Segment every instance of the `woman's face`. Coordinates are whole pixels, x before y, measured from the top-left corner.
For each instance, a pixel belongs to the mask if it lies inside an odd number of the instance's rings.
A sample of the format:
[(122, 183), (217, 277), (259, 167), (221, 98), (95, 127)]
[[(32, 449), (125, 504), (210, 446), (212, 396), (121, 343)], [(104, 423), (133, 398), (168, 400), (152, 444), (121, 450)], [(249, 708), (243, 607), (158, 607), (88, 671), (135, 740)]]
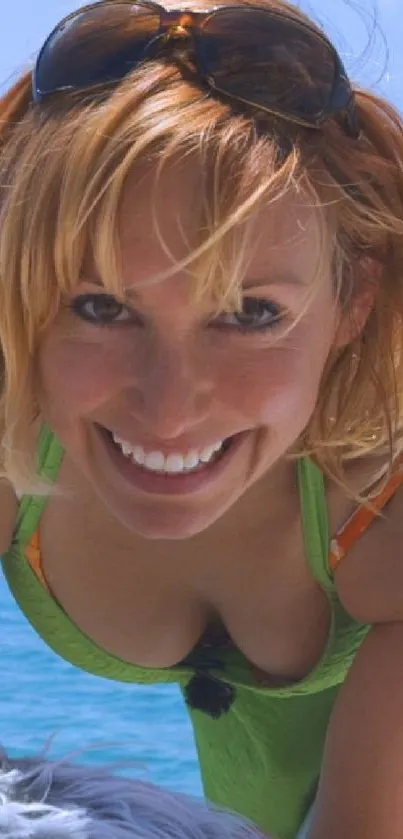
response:
[[(133, 174), (126, 186), (120, 211), (120, 237), (127, 302), (124, 306), (105, 294), (89, 259), (70, 305), (64, 306), (43, 340), (39, 355), (40, 398), (43, 416), (111, 512), (132, 531), (147, 538), (184, 538), (200, 533), (224, 515), (241, 496), (290, 449), (308, 423), (316, 403), (322, 372), (335, 335), (337, 313), (332, 294), (331, 264), (306, 312), (288, 333), (287, 329), (303, 310), (318, 267), (320, 252), (316, 212), (300, 197), (289, 195), (260, 212), (256, 219), (248, 268), (244, 278), (244, 312), (217, 315), (208, 301), (196, 305), (190, 293), (191, 281), (185, 270), (157, 283), (151, 280), (173, 266), (154, 231), (151, 203), (151, 174), (140, 179)], [(163, 238), (175, 256), (186, 254), (184, 242), (192, 239), (199, 216), (197, 172), (190, 165), (180, 176), (173, 170), (163, 176), (157, 197)]]

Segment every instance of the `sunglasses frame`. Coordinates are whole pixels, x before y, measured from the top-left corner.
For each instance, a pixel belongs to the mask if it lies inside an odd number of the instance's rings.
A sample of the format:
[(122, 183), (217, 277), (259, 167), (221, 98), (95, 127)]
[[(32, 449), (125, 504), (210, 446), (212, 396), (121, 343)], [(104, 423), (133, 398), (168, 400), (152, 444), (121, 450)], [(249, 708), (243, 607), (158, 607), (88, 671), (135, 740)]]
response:
[[(144, 8), (159, 17), (159, 30), (149, 44), (158, 39), (160, 43), (165, 44), (169, 41), (178, 41), (191, 40), (194, 50), (199, 77), (211, 89), (222, 96), (245, 105), (258, 111), (307, 128), (320, 130), (329, 119), (338, 115), (343, 117), (343, 128), (351, 137), (359, 138), (360, 131), (357, 122), (353, 90), (341, 58), (336, 49), (326, 35), (304, 21), (300, 21), (291, 14), (268, 9), (255, 5), (240, 6), (232, 4), (215, 6), (207, 11), (197, 11), (178, 9), (168, 10), (153, 0), (107, 0), (86, 5), (72, 12), (57, 24), (45, 41), (38, 54), (32, 74), (32, 103), (40, 105), (53, 94), (100, 88), (114, 84), (125, 77), (136, 64), (120, 77), (110, 81), (106, 80), (87, 86), (66, 85), (44, 91), (40, 89), (38, 82), (39, 71), (42, 58), (46, 50), (62, 29), (75, 19), (99, 8), (122, 6)], [(239, 15), (240, 9), (246, 15), (258, 12), (274, 20), (288, 20), (292, 26), (301, 30), (326, 47), (334, 62), (334, 82), (330, 92), (328, 105), (315, 117), (315, 121), (306, 120), (301, 117), (249, 100), (228, 92), (218, 86), (208, 69), (203, 50), (203, 31), (211, 18), (234, 11)]]

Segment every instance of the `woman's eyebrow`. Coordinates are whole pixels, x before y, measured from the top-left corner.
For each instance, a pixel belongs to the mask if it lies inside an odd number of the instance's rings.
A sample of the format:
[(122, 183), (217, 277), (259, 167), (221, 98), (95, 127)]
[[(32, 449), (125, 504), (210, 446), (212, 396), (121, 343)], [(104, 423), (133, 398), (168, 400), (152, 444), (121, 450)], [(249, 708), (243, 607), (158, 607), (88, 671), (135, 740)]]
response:
[[(246, 278), (242, 285), (243, 290), (248, 290), (255, 289), (277, 285), (283, 285), (306, 286), (307, 282), (307, 278), (292, 271), (274, 272), (271, 271), (266, 277)], [(138, 299), (141, 295), (141, 290), (133, 286), (129, 286), (124, 289), (124, 293), (127, 298)], [(95, 276), (87, 276), (83, 279), (101, 288), (105, 285), (100, 278)]]
[[(103, 281), (98, 277), (91, 274), (87, 274), (82, 276), (82, 281), (89, 283), (105, 290), (106, 293), (109, 293)], [(121, 289), (126, 297), (130, 297), (136, 299), (140, 298), (139, 292), (135, 287), (129, 287)]]
[(306, 278), (292, 271), (280, 272), (271, 272), (266, 277), (248, 278), (244, 281), (243, 286), (244, 289), (260, 288), (260, 287), (284, 284), (287, 285), (306, 286)]

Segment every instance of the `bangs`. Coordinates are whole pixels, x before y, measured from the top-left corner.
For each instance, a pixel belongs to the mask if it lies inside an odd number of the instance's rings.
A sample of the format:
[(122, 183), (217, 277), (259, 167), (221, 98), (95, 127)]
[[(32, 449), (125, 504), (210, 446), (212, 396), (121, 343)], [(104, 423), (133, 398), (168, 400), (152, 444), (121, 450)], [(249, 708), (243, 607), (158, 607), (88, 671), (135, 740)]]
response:
[[(165, 172), (178, 164), (178, 149), (161, 149), (154, 154), (152, 189), (149, 198), (152, 223), (151, 237), (155, 239), (155, 247), (167, 257), (167, 267), (163, 272), (149, 276), (150, 285), (184, 272), (188, 275), (191, 298), (197, 303), (207, 301), (222, 310), (239, 305), (242, 283), (253, 255), (255, 223), (258, 211), (295, 188), (298, 178), (298, 163), (296, 155), (279, 165), (276, 159), (276, 148), (257, 150), (253, 149), (251, 154), (265, 152), (267, 177), (264, 183), (258, 178), (253, 182), (247, 160), (241, 169), (235, 150), (226, 148), (220, 149), (217, 142), (218, 149), (213, 149), (208, 145), (189, 156), (189, 164), (197, 167), (198, 185), (197, 204), (190, 234), (188, 220), (183, 213), (176, 220), (176, 229), (180, 239), (180, 254), (172, 248), (164, 235), (167, 207), (159, 207), (159, 191)], [(120, 209), (126, 180), (119, 184), (114, 180), (107, 191), (97, 200), (81, 231), (77, 230), (77, 235), (83, 234), (83, 250), (89, 255), (97, 277), (105, 288), (119, 298), (124, 295), (120, 231)], [(129, 159), (124, 162), (127, 179), (131, 173), (133, 162)], [(69, 284), (77, 278), (77, 266), (73, 266)]]
[[(119, 234), (119, 217), (124, 190), (130, 175), (145, 168), (153, 172), (153, 184), (149, 199), (151, 205), (154, 237), (168, 258), (169, 267), (163, 274), (150, 278), (154, 283), (185, 270), (188, 274), (192, 294), (198, 302), (207, 297), (221, 310), (239, 305), (241, 284), (248, 264), (253, 219), (260, 209), (291, 191), (302, 191), (301, 153), (295, 144), (286, 151), (279, 137), (258, 134), (255, 121), (234, 114), (224, 105), (212, 99), (200, 98), (200, 93), (177, 77), (170, 67), (171, 83), (163, 97), (156, 91), (150, 91), (142, 102), (133, 102), (133, 82), (127, 80), (109, 99), (96, 107), (81, 108), (76, 120), (70, 109), (65, 129), (70, 134), (65, 153), (60, 155), (60, 125), (57, 126), (58, 146), (56, 165), (63, 172), (54, 235), (54, 254), (49, 253), (49, 240), (35, 243), (35, 250), (48, 253), (49, 269), (61, 295), (70, 295), (81, 277), (85, 260), (90, 258), (98, 279), (106, 290), (119, 298), (124, 296)], [(170, 249), (162, 234), (164, 218), (157, 208), (159, 186), (164, 172), (184, 163), (196, 167), (198, 175), (198, 224), (190, 242), (184, 239), (186, 253), (179, 258)], [(178, 219), (185, 238), (186, 219)], [(42, 229), (49, 235), (49, 216)], [(41, 201), (42, 212), (46, 212), (46, 202)], [(178, 99), (182, 102), (178, 114)]]

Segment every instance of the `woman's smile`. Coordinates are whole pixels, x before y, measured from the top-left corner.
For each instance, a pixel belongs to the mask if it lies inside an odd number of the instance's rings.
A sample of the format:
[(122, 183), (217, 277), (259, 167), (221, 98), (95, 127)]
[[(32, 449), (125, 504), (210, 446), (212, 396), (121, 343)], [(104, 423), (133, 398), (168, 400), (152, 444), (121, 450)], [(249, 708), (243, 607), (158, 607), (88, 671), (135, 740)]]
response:
[(165, 457), (161, 451), (155, 449), (147, 452), (142, 446), (132, 446), (124, 442), (107, 430), (99, 427), (99, 434), (112, 465), (130, 485), (146, 493), (161, 495), (184, 495), (197, 492), (202, 492), (209, 488), (213, 482), (220, 480), (232, 459), (236, 456), (247, 434), (239, 434), (201, 450), (193, 449), (185, 456), (176, 452)]

